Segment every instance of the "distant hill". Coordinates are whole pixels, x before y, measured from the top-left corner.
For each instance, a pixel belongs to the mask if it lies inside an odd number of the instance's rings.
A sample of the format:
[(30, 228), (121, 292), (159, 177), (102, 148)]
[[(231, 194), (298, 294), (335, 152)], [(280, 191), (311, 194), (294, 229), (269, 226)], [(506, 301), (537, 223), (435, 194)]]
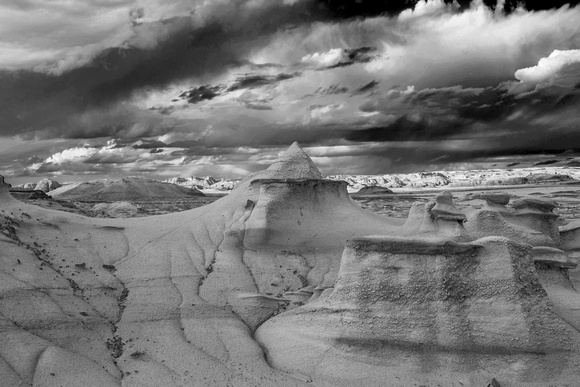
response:
[(85, 201), (142, 201), (153, 200), (174, 199), (201, 196), (205, 194), (194, 188), (189, 188), (156, 180), (136, 177), (127, 177), (119, 180), (98, 180), (78, 183), (68, 184), (50, 192), (50, 196), (55, 198), (62, 199)]

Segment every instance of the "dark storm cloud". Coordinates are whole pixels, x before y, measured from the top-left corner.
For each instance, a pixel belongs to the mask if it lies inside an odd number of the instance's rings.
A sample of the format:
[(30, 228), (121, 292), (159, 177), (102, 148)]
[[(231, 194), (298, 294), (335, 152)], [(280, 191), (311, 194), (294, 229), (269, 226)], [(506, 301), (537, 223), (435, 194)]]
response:
[(154, 149), (166, 147), (169, 145), (161, 141), (149, 140), (150, 141), (145, 140), (141, 140), (139, 144), (135, 144), (134, 143), (133, 148), (138, 149)]
[(302, 98), (308, 98), (317, 96), (334, 95), (347, 93), (349, 90), (348, 88), (343, 86), (339, 83), (335, 83), (337, 84), (333, 84), (328, 87), (318, 87), (313, 93), (304, 95)]
[(425, 118), (411, 119), (407, 115), (403, 115), (395, 120), (392, 124), (388, 126), (358, 130), (354, 130), (344, 136), (345, 140), (356, 142), (384, 142), (407, 141), (438, 141), (466, 131), (459, 122), (449, 122), (439, 125), (434, 125)]
[(340, 18), (362, 17), (375, 16), (385, 14), (397, 14), (403, 10), (411, 8), (416, 4), (418, 0), (319, 0), (319, 3), (326, 7), (335, 17)]
[(374, 80), (356, 89), (353, 94), (363, 94), (369, 92), (373, 90), (379, 85), (380, 81), (379, 81)]
[[(391, 15), (395, 15), (404, 10), (414, 8), (418, 2), (423, 0), (318, 0), (320, 4), (327, 8), (335, 17), (340, 18), (366, 17), (382, 15), (386, 14)], [(555, 8), (559, 8), (567, 4), (574, 6), (580, 2), (580, 0), (556, 0), (552, 1), (530, 0), (507, 0), (500, 2), (496, 0), (482, 0), (485, 5), (495, 10), (499, 4), (504, 6), (500, 9), (505, 12), (511, 12), (523, 5), (528, 10), (546, 10)], [(445, 3), (457, 3), (463, 9), (469, 8), (472, 4), (474, 0), (445, 0)]]
[[(56, 75), (25, 70), (11, 71), (0, 71), (0, 135), (8, 136), (34, 131), (43, 131), (49, 136), (89, 137), (96, 136), (113, 136), (128, 128), (131, 124), (124, 121), (128, 114), (117, 107), (103, 117), (87, 118), (93, 110), (106, 111), (109, 107), (131, 98), (134, 93), (146, 88), (161, 88), (173, 82), (193, 77), (203, 79), (222, 73), (236, 64), (245, 61), (249, 51), (269, 42), (271, 34), (288, 23), (305, 23), (317, 17), (310, 9), (310, 2), (301, 2), (289, 7), (279, 2), (269, 2), (262, 7), (255, 7), (248, 11), (236, 13), (234, 8), (223, 17), (208, 17), (202, 26), (196, 25), (191, 17), (186, 16), (139, 24), (136, 31), (163, 31), (163, 41), (154, 44), (144, 43), (107, 49), (99, 53), (85, 66)], [(239, 79), (234, 88), (247, 88), (292, 78), (296, 74), (280, 74), (271, 78), (258, 76)], [(191, 96), (193, 101), (211, 98), (212, 91), (203, 94), (198, 91)], [(246, 2), (240, 1), (227, 6), (232, 8), (245, 6)]]
[(229, 92), (244, 89), (248, 89), (270, 85), (276, 84), (283, 81), (289, 80), (300, 75), (299, 71), (291, 74), (282, 73), (275, 75), (249, 75), (238, 77), (231, 86), (228, 87), (227, 91)]
[(368, 63), (375, 58), (370, 54), (375, 51), (376, 51), (376, 47), (359, 47), (361, 48), (344, 49), (343, 59), (339, 62), (331, 66), (327, 67), (329, 69), (348, 66), (352, 65), (356, 63)]
[(189, 103), (194, 104), (206, 100), (211, 100), (216, 97), (221, 95), (225, 89), (225, 85), (218, 85), (214, 86), (208, 85), (203, 86), (195, 87), (187, 91), (182, 93), (179, 97), (187, 100)]

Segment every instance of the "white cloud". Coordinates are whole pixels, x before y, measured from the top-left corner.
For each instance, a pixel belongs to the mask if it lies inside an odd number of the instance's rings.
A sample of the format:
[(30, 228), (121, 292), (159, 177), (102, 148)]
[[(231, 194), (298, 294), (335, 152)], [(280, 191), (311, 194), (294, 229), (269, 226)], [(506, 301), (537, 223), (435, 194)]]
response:
[(344, 50), (340, 48), (334, 48), (325, 52), (319, 53), (318, 52), (306, 55), (301, 58), (301, 62), (310, 65), (321, 68), (335, 65), (339, 63), (343, 59), (344, 55)]
[(537, 65), (517, 70), (514, 75), (517, 81), (506, 82), (504, 86), (510, 94), (516, 95), (516, 98), (523, 98), (539, 92), (543, 92), (547, 95), (564, 95), (576, 87), (580, 82), (580, 50), (554, 50), (550, 55), (539, 60)]
[(58, 164), (62, 164), (67, 162), (71, 162), (75, 163), (79, 162), (83, 162), (98, 152), (98, 149), (90, 147), (75, 147), (73, 148), (69, 148), (62, 151), (54, 154), (49, 157), (45, 161), (45, 163)]
[(580, 7), (534, 12), (520, 10), (509, 15), (495, 13), (480, 2), (461, 12), (453, 5), (446, 5), (440, 0), (419, 1), (414, 11), (409, 10), (396, 17), (384, 16), (333, 23), (317, 23), (302, 26), (290, 31), (279, 32), (268, 46), (254, 52), (250, 60), (255, 61), (280, 63), (289, 66), (297, 64), (321, 67), (336, 64), (340, 59), (341, 49), (355, 49), (361, 47), (376, 47), (371, 61), (366, 64), (328, 71), (304, 74), (319, 88), (322, 79), (328, 85), (339, 82), (344, 84), (361, 83), (370, 79), (381, 80), (381, 90), (388, 90), (391, 86), (413, 84), (419, 89), (461, 84), (467, 80), (484, 83), (489, 79), (510, 79), (517, 69), (537, 63), (538, 59), (555, 49), (565, 50), (580, 47)]
[(556, 76), (567, 66), (580, 63), (580, 49), (574, 50), (555, 50), (546, 58), (541, 58), (537, 65), (517, 70), (514, 75), (519, 81), (526, 83), (531, 83), (536, 84), (548, 81), (552, 79)]

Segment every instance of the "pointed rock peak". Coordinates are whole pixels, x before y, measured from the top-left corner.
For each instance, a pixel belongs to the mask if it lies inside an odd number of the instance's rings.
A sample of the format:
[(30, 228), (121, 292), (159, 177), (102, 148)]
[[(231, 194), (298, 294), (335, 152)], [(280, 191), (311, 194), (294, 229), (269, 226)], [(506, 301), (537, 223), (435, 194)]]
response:
[(322, 174), (311, 159), (296, 141), (281, 155), (282, 156), (268, 168), (268, 172), (273, 172), (274, 176), (271, 178), (288, 179), (323, 179)]

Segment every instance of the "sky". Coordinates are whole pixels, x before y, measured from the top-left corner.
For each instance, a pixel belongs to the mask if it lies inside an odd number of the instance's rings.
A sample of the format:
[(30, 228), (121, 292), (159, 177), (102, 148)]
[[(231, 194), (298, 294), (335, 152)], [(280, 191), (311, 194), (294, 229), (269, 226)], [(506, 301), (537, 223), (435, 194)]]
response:
[(162, 179), (179, 176), (206, 176), (240, 178), (266, 167), (293, 142), (298, 140), (324, 174), (377, 174), (456, 169), (480, 169), (503, 163), (580, 149), (580, 6), (577, 2), (396, 0), (5, 0), (0, 3), (0, 173), (15, 184), (51, 176), (61, 182), (134, 176)]

